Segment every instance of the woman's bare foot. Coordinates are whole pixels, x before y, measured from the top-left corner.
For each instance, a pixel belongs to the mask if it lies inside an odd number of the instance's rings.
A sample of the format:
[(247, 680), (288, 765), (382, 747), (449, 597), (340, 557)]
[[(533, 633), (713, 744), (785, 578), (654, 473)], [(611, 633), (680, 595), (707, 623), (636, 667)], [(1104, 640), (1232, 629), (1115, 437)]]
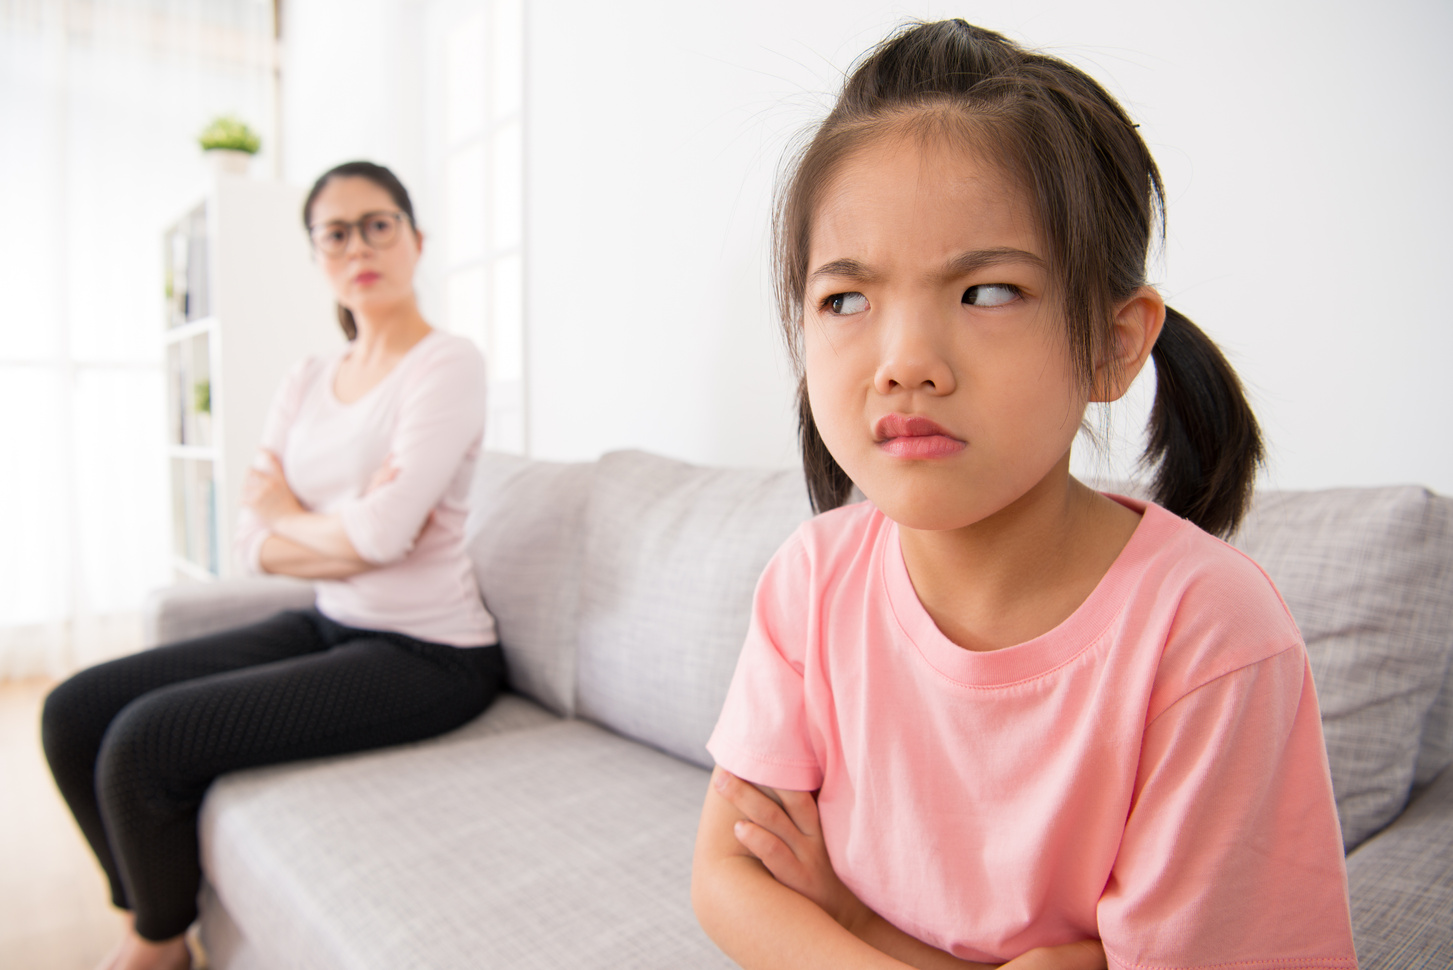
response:
[(97, 970), (191, 970), (192, 964), (191, 957), (184, 935), (160, 942), (153, 942), (139, 936), (134, 929), (129, 928), (122, 939)]

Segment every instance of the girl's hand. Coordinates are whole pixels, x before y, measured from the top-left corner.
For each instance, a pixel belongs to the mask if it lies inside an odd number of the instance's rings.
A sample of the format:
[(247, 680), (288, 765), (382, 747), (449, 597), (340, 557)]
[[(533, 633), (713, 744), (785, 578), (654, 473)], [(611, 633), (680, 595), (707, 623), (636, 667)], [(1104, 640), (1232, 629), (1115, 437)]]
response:
[(872, 912), (836, 876), (822, 835), (814, 793), (772, 790), (781, 800), (780, 804), (761, 789), (719, 768), (714, 783), (722, 796), (749, 820), (736, 822), (733, 831), (739, 843), (765, 866), (777, 881), (810, 900), (850, 931)]
[(1103, 946), (1099, 940), (1092, 939), (1070, 944), (1033, 949), (1003, 965), (999, 970), (1105, 970), (1107, 962)]
[(264, 524), (271, 525), (283, 517), (307, 512), (287, 484), (280, 461), (274, 454), (263, 449), (258, 453), (263, 467), (255, 463), (249, 468), (243, 484), (241, 504), (250, 508)]

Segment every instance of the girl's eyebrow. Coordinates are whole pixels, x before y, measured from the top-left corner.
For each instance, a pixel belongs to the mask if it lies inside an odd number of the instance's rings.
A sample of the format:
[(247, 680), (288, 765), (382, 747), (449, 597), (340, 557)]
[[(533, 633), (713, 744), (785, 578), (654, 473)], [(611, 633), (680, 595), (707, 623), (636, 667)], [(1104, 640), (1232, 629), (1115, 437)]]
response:
[[(1028, 262), (1040, 268), (1045, 268), (1044, 259), (1032, 253), (1009, 246), (963, 252), (949, 260), (937, 278), (951, 280), (993, 265), (1017, 262)], [(880, 277), (878, 273), (859, 261), (849, 258), (840, 258), (826, 263), (813, 270), (806, 282), (809, 286), (823, 278), (841, 279), (862, 283), (873, 283)]]
[(987, 249), (964, 252), (950, 260), (946, 265), (941, 278), (948, 280), (972, 273), (986, 267), (1005, 263), (1028, 262), (1041, 269), (1045, 267), (1045, 260), (1032, 253), (1010, 247), (998, 247)]
[(877, 275), (861, 262), (848, 258), (840, 258), (821, 265), (810, 274), (806, 282), (810, 285), (822, 278), (843, 279), (858, 282), (871, 283), (877, 279)]

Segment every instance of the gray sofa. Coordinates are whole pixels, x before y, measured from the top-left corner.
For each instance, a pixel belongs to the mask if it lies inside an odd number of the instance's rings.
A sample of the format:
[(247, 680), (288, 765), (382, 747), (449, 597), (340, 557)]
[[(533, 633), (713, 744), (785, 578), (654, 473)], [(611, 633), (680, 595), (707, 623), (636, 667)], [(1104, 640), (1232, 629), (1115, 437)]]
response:
[[(201, 843), (207, 879), (200, 930), (214, 967), (224, 970), (650, 967), (731, 967), (699, 929), (690, 908), (688, 886), (694, 831), (710, 762), (704, 747), (735, 663), (757, 575), (776, 547), (809, 512), (800, 474), (702, 468), (639, 452), (621, 452), (588, 464), (554, 464), (489, 454), (480, 464), (470, 542), (478, 579), (506, 647), (512, 689), (474, 723), (429, 743), (238, 773), (219, 780), (205, 801)], [(1354, 926), (1362, 968), (1453, 967), (1453, 688), (1453, 502), (1414, 487), (1296, 493), (1263, 492), (1237, 539), (1272, 575), (1305, 633), (1316, 677), (1348, 856)], [(311, 601), (305, 584), (259, 580), (172, 588), (152, 598), (148, 635), (157, 643), (219, 628)]]

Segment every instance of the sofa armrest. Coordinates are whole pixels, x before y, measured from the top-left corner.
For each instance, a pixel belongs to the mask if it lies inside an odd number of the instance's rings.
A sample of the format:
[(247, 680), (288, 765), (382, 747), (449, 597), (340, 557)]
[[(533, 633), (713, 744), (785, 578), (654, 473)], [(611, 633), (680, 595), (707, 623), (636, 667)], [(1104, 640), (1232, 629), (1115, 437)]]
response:
[(211, 583), (182, 584), (155, 590), (149, 595), (143, 609), (143, 643), (148, 646), (170, 643), (252, 623), (284, 610), (306, 608), (313, 605), (315, 597), (312, 583), (280, 577), (257, 577), (225, 580)]
[(1453, 966), (1453, 769), (1445, 769), (1389, 826), (1354, 850), (1347, 860), (1354, 937), (1361, 970), (1388, 970), (1392, 968)]

